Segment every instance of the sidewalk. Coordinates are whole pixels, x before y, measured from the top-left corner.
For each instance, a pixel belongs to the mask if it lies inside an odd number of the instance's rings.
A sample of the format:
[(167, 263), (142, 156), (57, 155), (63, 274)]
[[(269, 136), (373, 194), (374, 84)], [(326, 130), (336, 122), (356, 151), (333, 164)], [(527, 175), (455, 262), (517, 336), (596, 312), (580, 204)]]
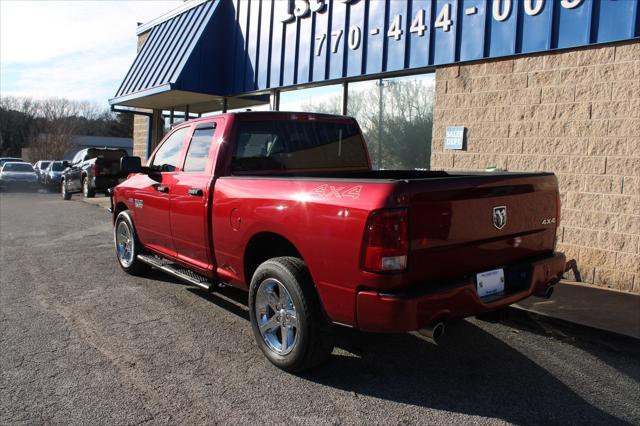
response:
[(640, 295), (598, 288), (593, 286), (562, 281), (555, 286), (555, 291), (549, 300), (533, 297), (513, 305), (514, 308), (524, 310), (538, 315), (573, 324), (633, 338), (640, 340)]

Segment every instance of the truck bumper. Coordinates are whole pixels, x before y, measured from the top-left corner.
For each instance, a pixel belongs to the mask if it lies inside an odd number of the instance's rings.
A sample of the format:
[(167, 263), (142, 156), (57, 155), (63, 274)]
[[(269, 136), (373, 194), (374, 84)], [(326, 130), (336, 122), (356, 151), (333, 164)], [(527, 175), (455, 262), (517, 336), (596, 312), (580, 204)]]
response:
[(403, 332), (416, 330), (427, 327), (437, 321), (446, 321), (480, 314), (500, 309), (533, 295), (543, 295), (548, 288), (560, 280), (565, 268), (566, 259), (563, 253), (555, 253), (551, 256), (505, 267), (505, 294), (494, 299), (484, 300), (479, 297), (476, 290), (475, 276), (443, 284), (435, 284), (418, 290), (394, 293), (371, 291), (362, 291), (357, 294), (356, 311), (357, 328), (364, 331), (379, 332)]
[(117, 176), (97, 176), (93, 178), (93, 185), (96, 190), (100, 191), (104, 191), (110, 188), (114, 187), (124, 180), (124, 179)]

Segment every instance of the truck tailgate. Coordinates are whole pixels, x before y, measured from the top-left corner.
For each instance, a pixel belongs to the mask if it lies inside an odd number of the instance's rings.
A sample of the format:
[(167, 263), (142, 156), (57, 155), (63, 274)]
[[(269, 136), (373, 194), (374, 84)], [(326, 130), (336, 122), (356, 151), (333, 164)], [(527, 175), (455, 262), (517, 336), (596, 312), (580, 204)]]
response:
[(557, 180), (553, 174), (538, 173), (534, 174), (480, 174), (450, 177), (443, 179), (407, 180), (400, 190), (409, 200), (409, 229), (410, 249), (408, 261), (407, 277), (411, 283), (434, 281), (444, 281), (501, 267), (527, 259), (551, 253), (554, 248), (558, 215)]
[(105, 175), (119, 176), (122, 175), (120, 168), (120, 159), (110, 159), (106, 158), (98, 157), (95, 162), (98, 168), (100, 175), (104, 176)]

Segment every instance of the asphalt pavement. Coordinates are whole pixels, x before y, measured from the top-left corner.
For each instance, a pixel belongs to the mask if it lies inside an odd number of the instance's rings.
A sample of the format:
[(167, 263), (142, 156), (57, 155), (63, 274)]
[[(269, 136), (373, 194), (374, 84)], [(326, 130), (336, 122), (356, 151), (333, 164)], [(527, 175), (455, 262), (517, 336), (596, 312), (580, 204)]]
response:
[(566, 334), (560, 335), (504, 322), (491, 323), (472, 319), (449, 325), (441, 344), (437, 347), (411, 334), (391, 335), (364, 334), (344, 329), (338, 331), (338, 345), (328, 364), (299, 376), (287, 374), (270, 365), (253, 342), (244, 293), (230, 288), (209, 295), (156, 272), (146, 277), (131, 277), (122, 272), (115, 261), (109, 216), (104, 209), (79, 202), (79, 196), (65, 203), (57, 194), (0, 194), (0, 200), (0, 424), (33, 423), (80, 424), (246, 423), (347, 424), (391, 423), (430, 424), (617, 424), (640, 423), (640, 365), (638, 355)]

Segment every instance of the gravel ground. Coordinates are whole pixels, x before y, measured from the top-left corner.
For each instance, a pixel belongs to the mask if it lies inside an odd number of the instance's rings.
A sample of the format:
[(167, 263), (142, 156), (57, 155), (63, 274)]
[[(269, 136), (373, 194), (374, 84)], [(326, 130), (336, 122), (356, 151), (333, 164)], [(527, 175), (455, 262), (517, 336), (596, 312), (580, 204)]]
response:
[(473, 319), (450, 325), (442, 344), (436, 347), (413, 335), (376, 335), (340, 330), (336, 349), (327, 365), (299, 376), (283, 373), (268, 363), (255, 344), (249, 325), (245, 294), (228, 288), (210, 295), (155, 272), (146, 277), (130, 277), (118, 268), (113, 250), (109, 217), (105, 210), (77, 201), (63, 202), (57, 194), (5, 194), (0, 194), (0, 333), (0, 423), (128, 424), (151, 423), (256, 423), (356, 424), (373, 423), (468, 424), (505, 423), (528, 424), (597, 424), (640, 423), (640, 364), (636, 355), (570, 337), (560, 338), (509, 324), (484, 322)]

